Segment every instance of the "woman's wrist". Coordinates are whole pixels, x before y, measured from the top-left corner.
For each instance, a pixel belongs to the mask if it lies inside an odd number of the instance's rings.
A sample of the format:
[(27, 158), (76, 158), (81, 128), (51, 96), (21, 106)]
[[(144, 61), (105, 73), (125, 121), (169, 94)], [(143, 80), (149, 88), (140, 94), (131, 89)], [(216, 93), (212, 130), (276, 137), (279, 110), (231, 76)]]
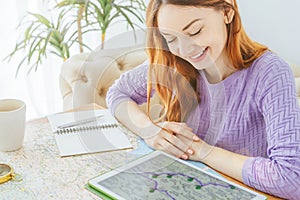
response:
[(146, 139), (150, 137), (152, 137), (158, 134), (161, 130), (161, 128), (155, 124), (150, 120), (146, 122), (141, 126), (140, 125), (139, 130), (137, 130), (137, 134), (143, 139), (145, 140)]
[(199, 147), (195, 152), (197, 159), (197, 160), (207, 164), (209, 163), (210, 156), (214, 153), (212, 152), (214, 151), (216, 147), (208, 144), (206, 142), (202, 141), (199, 142), (203, 144), (200, 145), (200, 149)]

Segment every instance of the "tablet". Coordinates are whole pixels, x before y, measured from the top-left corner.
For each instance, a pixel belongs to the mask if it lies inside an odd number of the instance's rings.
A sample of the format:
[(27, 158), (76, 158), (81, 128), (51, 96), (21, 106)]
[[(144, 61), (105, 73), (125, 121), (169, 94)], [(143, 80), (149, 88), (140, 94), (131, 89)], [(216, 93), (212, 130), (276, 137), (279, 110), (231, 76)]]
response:
[(185, 199), (189, 200), (194, 199), (232, 199), (255, 200), (267, 199), (262, 195), (241, 186), (229, 181), (222, 177), (212, 174), (186, 162), (160, 151), (155, 151), (121, 167), (100, 175), (88, 181), (88, 186), (97, 191), (100, 192), (105, 199), (118, 199), (122, 200), (137, 199), (168, 199), (172, 200), (177, 199)]

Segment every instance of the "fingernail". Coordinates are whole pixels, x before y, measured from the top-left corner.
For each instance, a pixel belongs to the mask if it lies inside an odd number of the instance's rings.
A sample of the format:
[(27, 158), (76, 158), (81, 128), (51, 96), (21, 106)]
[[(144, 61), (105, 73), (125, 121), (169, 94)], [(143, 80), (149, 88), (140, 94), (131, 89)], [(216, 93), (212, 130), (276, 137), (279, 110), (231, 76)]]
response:
[(199, 141), (200, 139), (198, 136), (194, 135), (193, 138), (194, 141)]
[(187, 152), (192, 155), (194, 153), (193, 150), (189, 149), (188, 148)]
[(189, 157), (185, 154), (184, 153), (181, 157), (185, 160), (189, 159), (187, 158)]

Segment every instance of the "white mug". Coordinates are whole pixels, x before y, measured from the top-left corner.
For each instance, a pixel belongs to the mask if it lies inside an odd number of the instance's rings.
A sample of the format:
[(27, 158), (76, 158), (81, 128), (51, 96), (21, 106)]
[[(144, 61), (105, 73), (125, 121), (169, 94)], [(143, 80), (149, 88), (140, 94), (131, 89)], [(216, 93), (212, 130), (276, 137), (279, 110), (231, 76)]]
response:
[(18, 149), (22, 147), (25, 133), (26, 113), (26, 105), (22, 100), (14, 99), (2, 99), (4, 100), (0, 100), (0, 150), (3, 151), (13, 151)]

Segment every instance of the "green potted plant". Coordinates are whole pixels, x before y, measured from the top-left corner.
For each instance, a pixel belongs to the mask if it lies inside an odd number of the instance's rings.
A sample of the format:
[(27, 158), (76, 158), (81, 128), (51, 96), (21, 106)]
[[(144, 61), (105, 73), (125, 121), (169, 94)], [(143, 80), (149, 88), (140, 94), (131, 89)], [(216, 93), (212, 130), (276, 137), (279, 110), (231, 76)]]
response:
[(116, 22), (125, 22), (128, 27), (134, 30), (136, 28), (140, 26), (133, 22), (136, 20), (141, 23), (144, 23), (144, 12), (146, 8), (143, 0), (122, 0), (118, 1), (112, 0), (64, 0), (57, 3), (50, 12), (58, 12), (58, 15), (50, 19), (38, 13), (29, 13), (24, 19), (28, 20), (19, 27), (24, 28), (25, 25), (25, 31), (23, 36), (16, 44), (14, 50), (5, 58), (9, 60), (19, 52), (24, 52), (24, 56), (18, 65), (16, 72), (16, 76), (22, 66), (28, 66), (27, 73), (37, 70), (49, 53), (58, 56), (63, 62), (71, 56), (70, 49), (75, 43), (79, 44), (79, 52), (83, 52), (85, 50), (91, 51), (90, 47), (83, 42), (83, 35), (92, 31), (96, 31), (100, 33), (100, 42), (102, 50), (104, 47), (107, 30)]

